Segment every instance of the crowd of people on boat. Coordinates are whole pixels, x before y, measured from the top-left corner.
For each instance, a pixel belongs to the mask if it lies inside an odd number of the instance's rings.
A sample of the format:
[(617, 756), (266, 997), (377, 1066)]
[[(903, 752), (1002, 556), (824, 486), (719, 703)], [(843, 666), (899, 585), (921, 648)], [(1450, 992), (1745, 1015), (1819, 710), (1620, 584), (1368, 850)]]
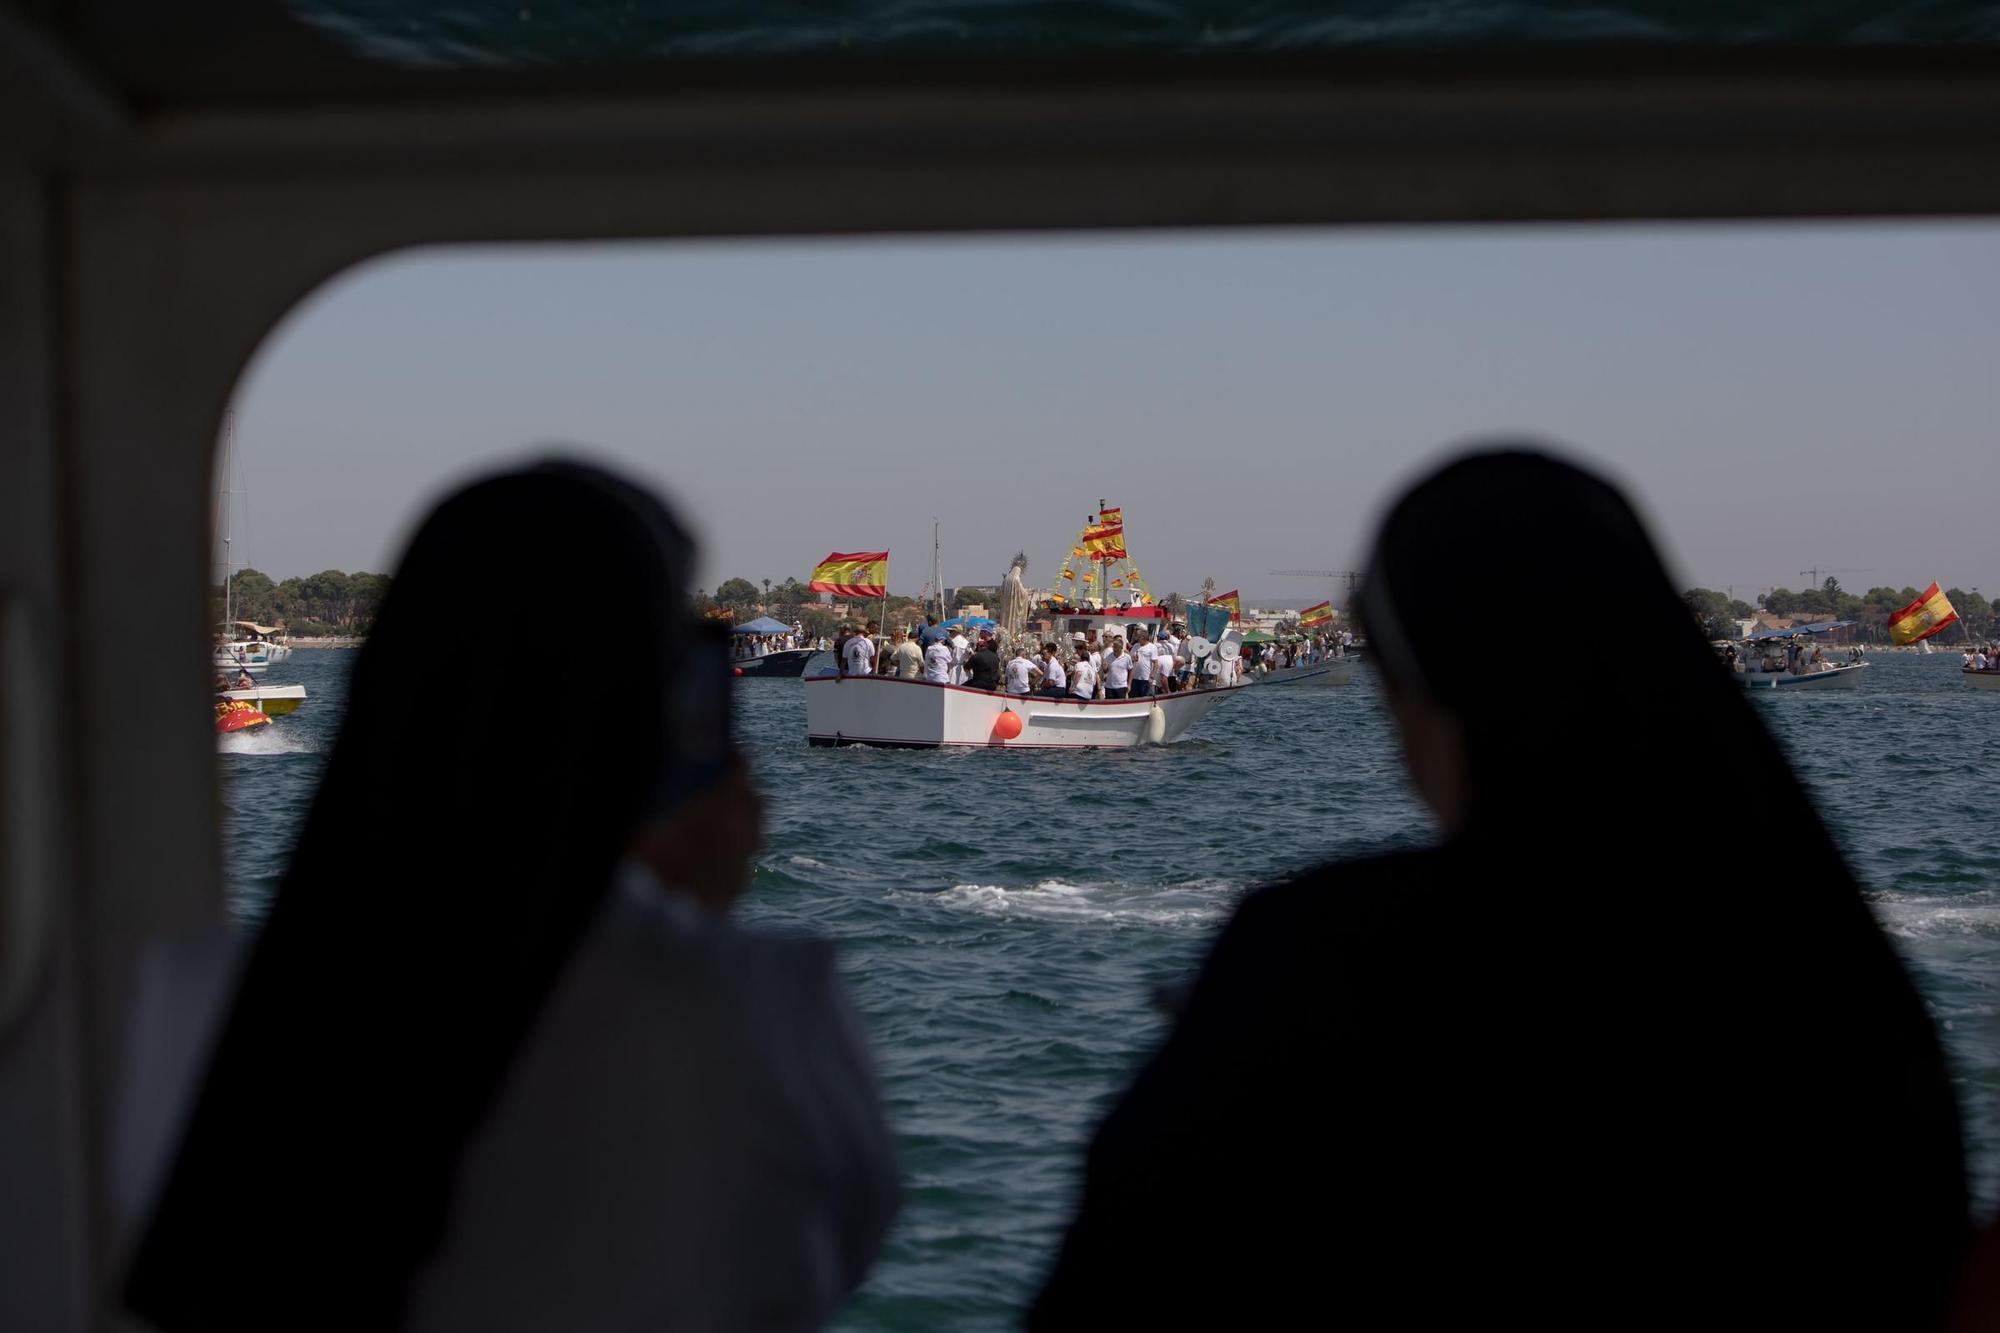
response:
[(1966, 649), (1963, 655), (1963, 670), (1970, 672), (2000, 672), (2000, 641), (1991, 641)]
[(1344, 655), (1353, 642), (1351, 633), (1329, 631), (1287, 641), (1245, 646), (1240, 655), (1196, 651), (1185, 624), (1135, 625), (1123, 634), (1093, 628), (1043, 637), (1009, 637), (993, 626), (942, 625), (934, 613), (913, 629), (898, 627), (884, 633), (878, 620), (842, 627), (832, 646), (839, 676), (880, 676), (962, 686), (1019, 696), (1086, 700), (1120, 700), (1241, 684), (1246, 675), (1316, 665)]
[(1840, 654), (1828, 655), (1821, 644), (1796, 639), (1757, 647), (1746, 645), (1740, 649), (1736, 644), (1725, 645), (1721, 655), (1725, 666), (1734, 673), (1751, 673), (1808, 675), (1859, 664), (1865, 659), (1864, 651), (1858, 646), (1848, 648), (1843, 662)]
[(781, 633), (757, 634), (736, 634), (732, 636), (732, 658), (741, 661), (762, 658), (775, 653), (819, 646), (818, 642), (806, 635), (801, 624), (795, 621), (789, 632)]

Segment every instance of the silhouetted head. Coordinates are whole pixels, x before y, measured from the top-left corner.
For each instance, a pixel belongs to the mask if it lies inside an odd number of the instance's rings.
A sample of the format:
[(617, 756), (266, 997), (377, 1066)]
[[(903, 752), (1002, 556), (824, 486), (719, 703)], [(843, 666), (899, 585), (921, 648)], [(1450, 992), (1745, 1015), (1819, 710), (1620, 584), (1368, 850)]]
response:
[[(1391, 507), (1375, 540), (1359, 601), (1418, 788), (1449, 830), (1483, 818), (1546, 825), (1563, 819), (1645, 817), (1684, 797), (1674, 786), (1686, 765), (1711, 766), (1741, 745), (1768, 741), (1707, 646), (1630, 503), (1607, 481), (1544, 452), (1512, 447), (1464, 455), (1416, 484)], [(1596, 658), (1580, 656), (1572, 648), (1577, 627), (1614, 621), (1620, 648)]]
[[(347, 715), (284, 882), (251, 956), (127, 1289), (131, 1307), (165, 1329), (260, 1326), (396, 1327), (411, 1277), (441, 1239), (457, 1162), (639, 831), (691, 797), (696, 777), (685, 737), (703, 732), (685, 656), (698, 648), (686, 601), (690, 543), (660, 500), (596, 469), (556, 462), (489, 477), (445, 499), (415, 533), (351, 677)], [(609, 627), (618, 629), (616, 709), (552, 698), (545, 683), (577, 673), (576, 637)], [(411, 688), (409, 664), (426, 656), (440, 618), (504, 636), (495, 649), (438, 665), (422, 688)]]

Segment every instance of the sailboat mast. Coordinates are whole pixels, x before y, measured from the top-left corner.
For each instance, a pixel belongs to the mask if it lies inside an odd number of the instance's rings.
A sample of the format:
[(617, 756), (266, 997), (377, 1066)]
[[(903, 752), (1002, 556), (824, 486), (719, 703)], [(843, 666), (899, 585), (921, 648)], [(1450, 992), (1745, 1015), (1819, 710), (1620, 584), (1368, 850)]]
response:
[(222, 536), (225, 572), (225, 603), (222, 629), (225, 637), (233, 623), (233, 562), (231, 554), (231, 517), (233, 453), (233, 408), (225, 411), (224, 432), (224, 454), (221, 498), (222, 516)]
[[(1102, 610), (1108, 611), (1111, 607), (1108, 578), (1108, 560), (1100, 559), (1098, 563), (1098, 572), (1097, 589)], [(1093, 525), (1101, 524), (1103, 514), (1107, 501), (1101, 496), (1098, 508), (1092, 519)]]
[(934, 563), (932, 583), (939, 621), (945, 620), (945, 610), (940, 573), (940, 548), (939, 531), (940, 527), (938, 519), (934, 515)]

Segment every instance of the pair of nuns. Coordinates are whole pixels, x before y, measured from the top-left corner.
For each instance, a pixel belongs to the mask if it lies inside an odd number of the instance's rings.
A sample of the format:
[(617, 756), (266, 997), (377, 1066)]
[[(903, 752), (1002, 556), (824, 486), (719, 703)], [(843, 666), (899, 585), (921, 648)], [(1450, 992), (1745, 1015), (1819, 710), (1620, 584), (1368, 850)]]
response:
[[(1968, 1206), (1953, 1085), (1924, 1007), (1783, 756), (1701, 638), (1631, 507), (1610, 485), (1538, 451), (1504, 447), (1463, 456), (1404, 495), (1382, 523), (1360, 600), (1415, 789), (1437, 818), (1433, 846), (1324, 865), (1247, 895), (1214, 944), (1162, 1043), (1103, 1119), (1082, 1165), (1079, 1201), (1023, 1320), (1032, 1328), (1555, 1325), (1941, 1328), (1968, 1240)], [(823, 942), (753, 933), (731, 919), (760, 837), (758, 798), (742, 763), (696, 764), (687, 751), (690, 542), (657, 498), (598, 470), (556, 462), (488, 478), (445, 500), (415, 536), (352, 677), (349, 712), (287, 875), (246, 959), (209, 988), (220, 997), (181, 1074), (157, 1068), (138, 1080), (133, 1230), (123, 1292), (130, 1311), (160, 1330), (773, 1330), (823, 1327), (864, 1279), (897, 1207), (895, 1163), (863, 1036)], [(545, 681), (567, 673), (558, 636), (525, 635), (413, 728), (400, 668), (446, 600), (477, 619), (560, 605), (571, 620), (652, 624), (630, 645), (615, 727), (562, 725), (546, 711)], [(1527, 601), (1558, 585), (1576, 605), (1618, 605), (1650, 647), (1645, 689), (1585, 697), (1531, 653), (1465, 655), (1463, 641), (1507, 643)], [(1712, 848), (1745, 831), (1786, 850), (1788, 874), (1718, 891)], [(153, 996), (201, 991), (167, 964)], [(1718, 761), (1761, 781), (1714, 783)]]

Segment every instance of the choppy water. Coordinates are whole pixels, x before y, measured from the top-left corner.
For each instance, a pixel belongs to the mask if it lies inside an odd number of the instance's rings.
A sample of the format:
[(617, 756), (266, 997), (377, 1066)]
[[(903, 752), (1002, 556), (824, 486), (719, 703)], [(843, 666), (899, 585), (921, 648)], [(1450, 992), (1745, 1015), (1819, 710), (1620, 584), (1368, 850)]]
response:
[[(1401, 774), (1388, 719), (1362, 671), (1351, 689), (1252, 691), (1217, 710), (1184, 743), (1162, 750), (1072, 754), (813, 750), (803, 744), (803, 688), (797, 681), (740, 681), (739, 724), (767, 798), (769, 837), (744, 912), (758, 924), (815, 930), (840, 941), (854, 997), (870, 1024), (901, 1149), (907, 1201), (881, 1264), (842, 1324), (851, 1329), (1006, 1328), (1046, 1262), (1071, 1196), (1074, 1165), (1103, 1099), (1121, 1084), (1161, 1031), (1146, 1001), (1152, 984), (1184, 974), (1244, 888), (1315, 859), (1427, 837), (1428, 823)], [(1858, 690), (1760, 698), (1757, 704), (1792, 754), (1923, 988), (1958, 1065), (1982, 1198), (1991, 1206), (2000, 1174), (2000, 786), (1994, 770), (2000, 696), (1963, 687), (1954, 654), (1881, 658)], [(221, 740), (233, 911), (250, 923), (276, 884), (337, 726), (351, 653), (303, 651), (289, 664), (312, 696), (303, 710), (259, 734)], [(1720, 863), (1754, 865), (1775, 855), (1749, 828), (1715, 846)]]

